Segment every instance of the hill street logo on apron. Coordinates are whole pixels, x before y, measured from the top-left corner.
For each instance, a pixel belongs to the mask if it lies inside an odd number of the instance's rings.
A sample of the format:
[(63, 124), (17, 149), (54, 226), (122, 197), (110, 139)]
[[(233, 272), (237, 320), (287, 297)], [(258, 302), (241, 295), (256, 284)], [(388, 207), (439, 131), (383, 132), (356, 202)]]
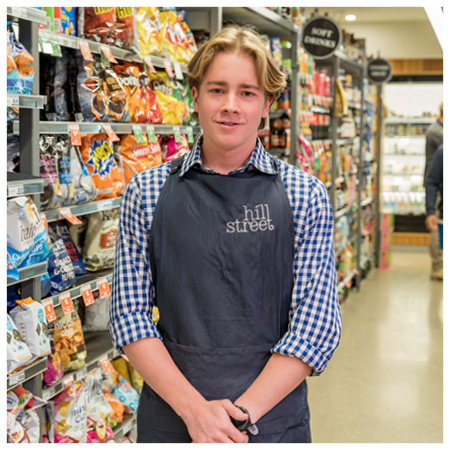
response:
[(264, 231), (273, 231), (275, 228), (270, 217), (269, 205), (265, 204), (259, 204), (253, 209), (248, 208), (246, 205), (243, 205), (243, 219), (237, 219), (226, 223), (226, 233), (242, 233)]

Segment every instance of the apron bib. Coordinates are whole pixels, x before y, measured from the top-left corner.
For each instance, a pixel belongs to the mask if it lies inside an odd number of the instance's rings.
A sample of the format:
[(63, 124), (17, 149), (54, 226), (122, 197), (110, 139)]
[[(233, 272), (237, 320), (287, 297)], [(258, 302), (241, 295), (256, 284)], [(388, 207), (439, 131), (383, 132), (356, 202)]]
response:
[[(195, 388), (208, 400), (227, 398), (233, 401), (246, 390), (262, 370), (271, 354), (270, 350), (287, 331), (293, 282), (292, 278), (294, 243), (294, 232), (291, 208), (280, 176), (253, 171), (225, 176), (203, 172), (194, 167), (181, 178), (177, 174), (182, 160), (175, 160), (172, 165), (172, 171), (164, 185), (156, 207), (150, 237), (150, 254), (156, 301), (160, 314), (158, 326), (166, 347), (177, 366)], [(310, 442), (309, 413), (305, 381), (299, 387), (258, 421), (259, 435), (250, 437), (250, 442)], [(138, 442), (191, 442), (186, 426), (169, 405), (144, 383), (138, 414)]]

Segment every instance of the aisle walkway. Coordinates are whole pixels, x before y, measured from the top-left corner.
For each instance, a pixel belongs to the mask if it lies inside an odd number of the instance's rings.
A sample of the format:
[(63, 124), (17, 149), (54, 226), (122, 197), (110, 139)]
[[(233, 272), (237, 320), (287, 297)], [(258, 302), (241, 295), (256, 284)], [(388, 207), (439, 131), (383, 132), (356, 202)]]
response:
[(309, 380), (309, 394), (312, 419), (311, 423), (313, 442), (318, 443), (430, 443), (443, 441), (443, 283), (429, 279), (430, 259), (426, 248), (396, 247), (392, 257), (392, 264), (389, 270), (373, 269), (362, 283), (359, 291), (352, 292), (342, 306), (343, 328), (341, 343), (327, 369), (321, 376)]

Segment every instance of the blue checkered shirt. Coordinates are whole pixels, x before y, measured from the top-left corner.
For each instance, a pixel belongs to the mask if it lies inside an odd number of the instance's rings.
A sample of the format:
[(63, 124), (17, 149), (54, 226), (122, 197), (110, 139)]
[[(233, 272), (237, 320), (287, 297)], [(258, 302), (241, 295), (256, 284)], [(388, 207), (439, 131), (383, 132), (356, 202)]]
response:
[[(341, 315), (336, 290), (336, 265), (334, 251), (334, 228), (332, 210), (325, 187), (318, 179), (282, 161), (278, 161), (278, 168), (292, 208), (295, 233), (295, 247), (293, 271), (294, 285), (290, 310), (290, 322), (288, 330), (271, 351), (299, 358), (313, 369), (312, 374), (317, 375), (323, 371), (339, 343), (341, 328)], [(152, 225), (153, 215), (161, 190), (170, 173), (170, 162), (136, 175), (132, 178), (125, 189), (121, 203), (121, 215), (117, 242), (110, 312), (110, 331), (114, 346), (121, 352), (121, 347), (143, 338), (153, 337), (162, 338), (152, 319), (154, 292), (149, 256), (149, 236)], [(246, 164), (236, 171), (256, 170), (273, 174), (272, 158), (259, 141)], [(200, 138), (185, 158), (178, 174), (181, 178), (193, 165), (199, 165), (202, 170), (213, 172), (202, 164), (200, 148), (202, 142)]]

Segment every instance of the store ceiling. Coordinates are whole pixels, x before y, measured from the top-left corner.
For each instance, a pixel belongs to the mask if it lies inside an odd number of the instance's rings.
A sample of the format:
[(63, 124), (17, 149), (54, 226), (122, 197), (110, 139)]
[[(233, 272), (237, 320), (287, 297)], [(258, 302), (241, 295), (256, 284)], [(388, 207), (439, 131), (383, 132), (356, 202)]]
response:
[[(334, 19), (343, 27), (347, 24), (359, 24), (391, 22), (408, 22), (428, 21), (424, 8), (420, 7), (350, 7), (317, 7), (319, 8), (310, 7), (304, 8), (308, 20), (313, 12), (316, 15), (323, 15), (328, 12), (329, 16)], [(357, 17), (355, 21), (351, 22), (347, 22), (344, 17), (348, 14), (353, 14)]]

